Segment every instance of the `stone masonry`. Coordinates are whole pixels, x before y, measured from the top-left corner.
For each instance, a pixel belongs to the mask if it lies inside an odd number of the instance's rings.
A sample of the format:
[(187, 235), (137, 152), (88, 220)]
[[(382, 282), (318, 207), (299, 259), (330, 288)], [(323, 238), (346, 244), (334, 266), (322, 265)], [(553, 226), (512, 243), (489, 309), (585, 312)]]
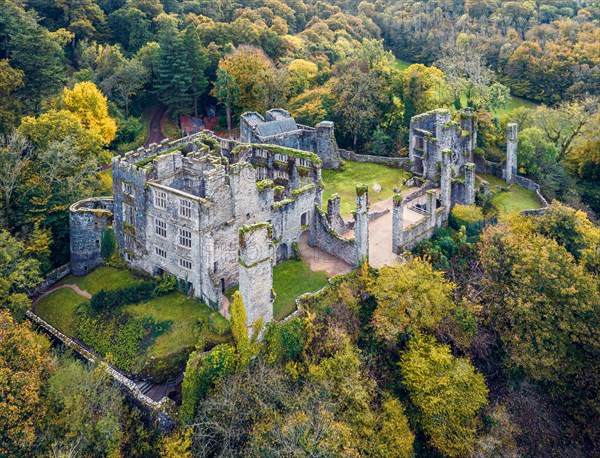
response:
[[(192, 295), (219, 308), (227, 290), (239, 284), (248, 314), (249, 323), (262, 315), (265, 323), (272, 320), (272, 265), (295, 256), (294, 247), (303, 232), (312, 228), (316, 213), (320, 215), (323, 185), (321, 178), (321, 159), (314, 153), (268, 144), (245, 144), (216, 137), (211, 133), (202, 132), (176, 141), (166, 141), (113, 158), (113, 189), (114, 201), (109, 198), (90, 199), (76, 203), (71, 208), (71, 253), (74, 274), (82, 275), (102, 262), (100, 245), (103, 231), (112, 226), (121, 255), (128, 266), (155, 275), (168, 274), (176, 276)], [(261, 228), (268, 224), (268, 244), (262, 230), (246, 232), (244, 228)], [(315, 246), (324, 246), (328, 242), (320, 237), (312, 237)], [(256, 249), (264, 255), (260, 260), (253, 259)]]
[(323, 167), (329, 169), (336, 169), (341, 165), (340, 153), (334, 135), (334, 124), (330, 121), (324, 121), (318, 124), (314, 128), (298, 124), (286, 110), (280, 109), (271, 109), (266, 114), (266, 118), (255, 112), (248, 112), (243, 114), (240, 119), (240, 139), (242, 143), (261, 144), (272, 144), (311, 152), (320, 157), (323, 162)]
[(518, 134), (518, 125), (515, 123), (508, 123), (506, 131), (506, 138), (507, 146), (506, 155), (505, 174), (504, 178), (507, 183), (511, 183), (513, 175), (518, 175), (517, 162)]

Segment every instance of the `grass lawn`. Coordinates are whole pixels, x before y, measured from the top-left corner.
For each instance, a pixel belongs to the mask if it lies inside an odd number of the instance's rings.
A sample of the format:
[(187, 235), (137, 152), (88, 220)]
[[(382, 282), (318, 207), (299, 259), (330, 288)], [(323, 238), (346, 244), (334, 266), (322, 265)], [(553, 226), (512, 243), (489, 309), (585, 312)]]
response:
[(51, 293), (39, 301), (35, 307), (35, 313), (68, 336), (75, 336), (76, 329), (76, 325), (73, 314), (76, 307), (86, 300), (70, 288), (62, 288)]
[(214, 320), (222, 321), (222, 326), (226, 326), (226, 320), (219, 314), (214, 312), (206, 305), (196, 300), (187, 297), (180, 293), (174, 293), (153, 299), (146, 302), (125, 306), (122, 310), (138, 317), (151, 316), (157, 321), (172, 321), (172, 325), (168, 331), (158, 337), (147, 350), (147, 357), (162, 357), (187, 346), (194, 346), (199, 336), (198, 320), (207, 319), (212, 313)]
[[(308, 292), (314, 292), (318, 290), (327, 283), (328, 277), (324, 272), (315, 272), (311, 271), (307, 262), (303, 260), (290, 259), (290, 260), (282, 262), (273, 268), (273, 285), (276, 295), (276, 299), (274, 303), (274, 320), (282, 320), (296, 310), (295, 302), (297, 297)], [(225, 292), (225, 295), (231, 303), (235, 292), (239, 290), (238, 285)]]
[[(358, 183), (366, 183), (369, 187), (369, 201), (372, 203), (384, 200), (393, 196), (395, 187), (402, 188), (403, 183), (410, 177), (409, 173), (402, 169), (391, 168), (380, 164), (361, 163), (357, 162), (345, 161), (342, 167), (338, 170), (322, 170), (322, 178), (325, 184), (324, 198), (325, 206), (327, 201), (332, 194), (337, 193), (341, 198), (341, 210), (343, 215), (349, 215), (356, 207), (356, 196), (355, 185)], [(373, 183), (378, 183), (383, 188), (379, 194), (373, 191)]]
[[(492, 198), (492, 204), (497, 210), (500, 216), (506, 215), (513, 212), (529, 209), (536, 209), (542, 207), (539, 202), (535, 193), (517, 185), (511, 183), (510, 188), (510, 192), (501, 192)], [(490, 184), (490, 191), (493, 191), (495, 186), (499, 186), (506, 187), (506, 182), (500, 178), (490, 175), (479, 175)]]
[(396, 59), (396, 67), (399, 71), (403, 71), (407, 69), (410, 65), (413, 65), (413, 63), (405, 61), (400, 59)]
[(58, 284), (76, 284), (79, 288), (88, 292), (93, 295), (102, 289), (107, 290), (112, 290), (133, 284), (142, 282), (145, 280), (135, 276), (128, 270), (122, 270), (106, 266), (99, 266), (87, 275), (80, 277), (69, 275)]
[(530, 109), (535, 109), (539, 104), (535, 102), (525, 99), (513, 96), (512, 95), (505, 107), (492, 113), (497, 117), (504, 115), (509, 114), (517, 108), (522, 107)]
[(303, 260), (289, 260), (279, 264), (273, 268), (273, 285), (277, 296), (274, 305), (274, 319), (281, 320), (296, 310), (295, 302), (296, 298), (304, 293), (317, 291), (327, 283), (327, 275), (323, 272), (315, 272), (311, 271), (307, 262)]

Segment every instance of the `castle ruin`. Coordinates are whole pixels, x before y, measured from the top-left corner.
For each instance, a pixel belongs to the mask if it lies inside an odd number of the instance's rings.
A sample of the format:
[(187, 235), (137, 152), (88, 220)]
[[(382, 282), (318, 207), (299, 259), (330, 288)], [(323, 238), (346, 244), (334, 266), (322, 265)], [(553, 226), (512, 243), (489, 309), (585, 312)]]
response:
[(245, 112), (240, 119), (240, 141), (249, 144), (272, 144), (312, 152), (321, 158), (323, 167), (327, 169), (338, 169), (341, 163), (340, 153), (335, 140), (333, 121), (322, 121), (314, 127), (297, 124), (295, 120), (285, 109), (273, 109), (266, 112), (266, 118), (255, 112)]

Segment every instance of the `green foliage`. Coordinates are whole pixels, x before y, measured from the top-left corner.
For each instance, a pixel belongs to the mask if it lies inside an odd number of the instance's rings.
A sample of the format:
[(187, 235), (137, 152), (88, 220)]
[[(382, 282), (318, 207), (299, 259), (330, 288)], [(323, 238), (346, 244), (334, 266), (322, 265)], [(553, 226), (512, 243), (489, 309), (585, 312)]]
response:
[(265, 333), (264, 340), (269, 361), (274, 362), (285, 363), (298, 359), (304, 347), (306, 339), (303, 320), (297, 318), (293, 318), (281, 324), (269, 323)]
[(113, 290), (108, 291), (102, 290), (93, 295), (90, 301), (90, 307), (95, 312), (106, 312), (118, 307), (147, 300), (158, 295), (165, 294), (171, 291), (165, 290), (163, 286), (158, 287), (162, 283), (156, 280), (152, 280), (127, 286)]
[(422, 331), (433, 332), (442, 320), (450, 314), (454, 308), (452, 297), (453, 284), (444, 279), (442, 274), (433, 270), (431, 264), (416, 257), (415, 259), (403, 265), (391, 267), (385, 266), (379, 269), (379, 274), (369, 291), (377, 299), (377, 307), (373, 316), (373, 326), (378, 337), (385, 340), (394, 341), (402, 334), (414, 334)]
[(77, 337), (101, 355), (108, 358), (117, 366), (127, 371), (133, 369), (140, 364), (140, 359), (146, 349), (156, 337), (168, 330), (171, 325), (171, 322), (156, 322), (152, 317), (134, 318), (126, 314), (120, 314), (108, 320), (103, 317), (95, 318), (81, 311), (78, 315), (77, 330)]
[(381, 423), (381, 428), (378, 433), (377, 438), (378, 440), (374, 452), (379, 456), (383, 456), (391, 458), (412, 458), (414, 455), (413, 448), (413, 444), (415, 437), (410, 428), (402, 403), (398, 400), (393, 398), (388, 398), (382, 404), (382, 412), (379, 419)]
[(449, 223), (452, 228), (458, 230), (463, 226), (466, 228), (467, 235), (472, 236), (481, 232), (485, 226), (486, 222), (483, 213), (482, 208), (474, 205), (460, 205), (456, 204), (453, 208), (450, 215)]
[(478, 413), (487, 402), (488, 391), (483, 376), (477, 372), (467, 359), (453, 357), (448, 346), (437, 344), (432, 337), (418, 337), (410, 341), (407, 351), (402, 355), (400, 364), (403, 380), (403, 384), (408, 392), (410, 400), (416, 411), (415, 419), (431, 445), (445, 455), (455, 457), (468, 455), (474, 448), (479, 422)]
[(61, 366), (49, 381), (49, 408), (45, 440), (57, 450), (68, 450), (73, 448), (85, 456), (109, 456), (119, 450), (122, 435), (120, 421), (124, 400), (119, 388), (112, 384), (109, 376), (100, 368), (89, 370), (78, 361), (63, 359)]
[(114, 253), (116, 249), (116, 240), (112, 226), (104, 230), (102, 235), (101, 244), (101, 255), (103, 259), (109, 259)]
[(189, 424), (193, 419), (197, 403), (202, 399), (215, 384), (218, 380), (223, 378), (234, 370), (236, 366), (235, 348), (227, 344), (223, 344), (215, 347), (208, 353), (203, 354), (195, 352), (190, 355), (182, 384), (182, 405), (179, 413), (180, 419), (183, 424)]

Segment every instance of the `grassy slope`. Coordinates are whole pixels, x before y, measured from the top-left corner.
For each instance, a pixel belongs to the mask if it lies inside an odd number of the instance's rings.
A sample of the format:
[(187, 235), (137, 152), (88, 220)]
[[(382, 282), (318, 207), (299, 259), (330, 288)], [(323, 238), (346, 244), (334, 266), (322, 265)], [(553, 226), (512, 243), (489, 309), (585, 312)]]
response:
[[(528, 108), (532, 109), (538, 106), (538, 103), (525, 99), (513, 96), (512, 96), (504, 108), (498, 110), (492, 113), (497, 117), (499, 117), (511, 113), (515, 109), (521, 107)], [(412, 63), (402, 60), (396, 58), (396, 68), (401, 71), (406, 70)], [(466, 104), (466, 96), (462, 96), (461, 99), (463, 106)]]
[[(212, 312), (206, 305), (196, 300), (188, 298), (180, 293), (174, 293), (156, 298), (149, 301), (124, 307), (124, 311), (139, 317), (150, 316), (157, 321), (172, 321), (171, 329), (157, 338), (148, 349), (147, 356), (161, 357), (182, 348), (195, 345), (199, 334), (199, 329), (196, 324), (199, 319), (208, 318)], [(221, 315), (214, 313), (213, 319), (225, 321)]]
[(307, 262), (300, 260), (288, 260), (274, 267), (273, 271), (274, 283), (274, 288), (277, 296), (274, 305), (274, 319), (280, 320), (286, 317), (296, 309), (295, 301), (298, 296), (307, 292), (315, 292), (327, 283), (327, 275), (323, 272), (312, 272), (309, 267)]
[[(198, 320), (209, 317), (213, 313), (213, 319), (219, 321), (225, 326), (225, 318), (218, 314), (211, 311), (208, 306), (198, 301), (188, 298), (180, 293), (173, 293), (142, 303), (125, 306), (122, 310), (138, 317), (150, 316), (159, 321), (172, 321), (172, 326), (167, 332), (157, 338), (148, 349), (146, 356), (163, 356), (184, 347), (193, 346), (196, 342), (199, 329), (197, 325)], [(50, 294), (41, 300), (36, 306), (36, 313), (69, 336), (75, 336), (76, 328), (73, 313), (77, 305), (81, 304), (85, 299), (70, 288), (62, 288)], [(102, 289), (108, 290), (115, 289), (145, 280), (135, 277), (130, 271), (101, 266), (82, 278), (70, 276), (60, 282), (62, 284), (77, 284), (80, 288), (93, 294)], [(211, 334), (210, 339), (219, 340), (219, 336)]]
[[(492, 203), (501, 216), (517, 211), (540, 208), (540, 204), (535, 193), (517, 185), (511, 183), (510, 188), (510, 192), (500, 192), (492, 199)], [(491, 175), (479, 175), (490, 184), (491, 191), (496, 186), (506, 187), (506, 181)]]
[(75, 337), (76, 325), (73, 313), (77, 306), (87, 300), (70, 288), (62, 288), (41, 299), (35, 307), (35, 312), (46, 321), (67, 335)]
[(80, 288), (92, 294), (96, 293), (102, 289), (108, 290), (112, 290), (133, 284), (142, 282), (145, 280), (135, 277), (129, 270), (121, 270), (105, 266), (100, 266), (87, 275), (80, 277), (76, 277), (71, 275), (62, 280), (59, 284), (75, 284)]
[[(351, 211), (355, 210), (356, 205), (355, 200), (356, 196), (355, 187), (356, 183), (364, 183), (369, 185), (369, 199), (371, 203), (377, 202), (392, 197), (394, 187), (402, 188), (403, 183), (410, 177), (409, 173), (401, 169), (394, 169), (379, 164), (375, 164), (352, 162), (346, 161), (341, 170), (322, 170), (322, 177), (325, 184), (325, 188), (323, 200), (326, 203), (329, 197), (335, 193), (339, 194), (341, 198), (341, 206), (342, 214), (349, 215)], [(382, 187), (382, 191), (378, 194), (371, 190), (374, 183), (378, 183)]]

